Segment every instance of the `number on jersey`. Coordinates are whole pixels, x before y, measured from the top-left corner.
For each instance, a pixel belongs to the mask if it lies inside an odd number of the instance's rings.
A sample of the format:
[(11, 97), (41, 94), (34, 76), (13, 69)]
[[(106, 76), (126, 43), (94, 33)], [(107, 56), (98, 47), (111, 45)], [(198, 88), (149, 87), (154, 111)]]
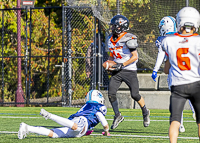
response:
[(187, 54), (189, 52), (189, 48), (179, 48), (177, 51), (176, 56), (177, 54), (177, 63), (180, 70), (190, 70), (191, 68), (190, 62), (190, 58), (188, 57), (182, 57), (182, 54)]

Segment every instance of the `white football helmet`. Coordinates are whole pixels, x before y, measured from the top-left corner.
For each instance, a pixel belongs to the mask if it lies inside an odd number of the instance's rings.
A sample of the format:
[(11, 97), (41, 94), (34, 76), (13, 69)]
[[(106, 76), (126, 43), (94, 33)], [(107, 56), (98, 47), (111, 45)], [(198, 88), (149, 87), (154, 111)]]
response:
[(197, 32), (199, 27), (200, 21), (200, 17), (199, 13), (195, 8), (191, 7), (185, 7), (181, 9), (178, 13), (176, 17), (177, 26), (179, 33), (181, 28), (181, 27), (186, 26), (190, 26), (191, 28), (191, 26), (195, 27), (195, 31)]
[(166, 16), (164, 17), (160, 20), (159, 24), (158, 28), (159, 26), (159, 31), (161, 36), (165, 36), (167, 34), (165, 33), (173, 32), (177, 32), (176, 24), (175, 19), (175, 18), (170, 16)]
[(87, 93), (86, 98), (86, 102), (93, 103), (99, 103), (104, 104), (105, 100), (102, 93), (100, 91), (96, 90), (91, 90)]

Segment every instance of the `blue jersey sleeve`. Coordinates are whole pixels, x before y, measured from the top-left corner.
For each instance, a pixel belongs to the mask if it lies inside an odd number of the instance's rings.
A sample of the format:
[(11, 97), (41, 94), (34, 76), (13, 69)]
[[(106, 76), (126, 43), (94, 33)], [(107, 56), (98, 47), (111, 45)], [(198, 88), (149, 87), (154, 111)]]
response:
[(99, 122), (99, 121), (96, 115), (97, 112), (100, 112), (105, 116), (107, 112), (107, 109), (105, 105), (98, 103), (87, 103), (83, 106), (81, 107), (83, 108), (79, 109), (80, 110), (76, 113), (71, 115), (68, 119), (70, 119), (70, 120), (74, 118), (75, 117), (83, 116), (87, 118), (88, 122), (88, 129), (95, 127)]

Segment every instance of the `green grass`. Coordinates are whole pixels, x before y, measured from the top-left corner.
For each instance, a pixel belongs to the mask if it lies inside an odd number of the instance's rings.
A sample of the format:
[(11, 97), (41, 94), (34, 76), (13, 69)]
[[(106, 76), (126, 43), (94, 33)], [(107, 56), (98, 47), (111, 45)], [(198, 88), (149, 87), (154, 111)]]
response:
[[(20, 122), (24, 122), (30, 125), (37, 126), (43, 126), (49, 128), (60, 127), (60, 125), (50, 120), (46, 120), (39, 115), (41, 107), (0, 107), (0, 119), (1, 123), (0, 128), (0, 143), (20, 142), (21, 143), (33, 143), (38, 142), (47, 143), (56, 142), (85, 143), (100, 143), (104, 142), (115, 143), (126, 143), (130, 142), (137, 143), (168, 143), (170, 139), (166, 138), (159, 138), (162, 137), (168, 137), (169, 119), (170, 114), (168, 110), (161, 110), (151, 109), (151, 123), (149, 127), (143, 127), (142, 114), (140, 109), (120, 109), (121, 112), (125, 119), (116, 129), (110, 130), (111, 136), (108, 137), (100, 135), (103, 130), (102, 126), (100, 123), (94, 128), (94, 132), (90, 136), (86, 136), (79, 138), (63, 138), (53, 139), (48, 137), (35, 134), (29, 134), (24, 140), (19, 140), (16, 133), (2, 133), (2, 131), (14, 132), (18, 132)], [(197, 126), (192, 117), (192, 110), (184, 110), (184, 125), (186, 130), (184, 133), (180, 133), (178, 137), (198, 137), (197, 130)], [(45, 107), (43, 108), (52, 113), (66, 118), (70, 115), (76, 112), (80, 108), (58, 107)], [(113, 113), (112, 109), (108, 109), (106, 117), (110, 126), (111, 126), (113, 117)], [(179, 138), (178, 143), (198, 142), (198, 139), (193, 139)], [(38, 118), (26, 118), (28, 117), (40, 117)], [(10, 118), (12, 117), (21, 117), (19, 118)]]

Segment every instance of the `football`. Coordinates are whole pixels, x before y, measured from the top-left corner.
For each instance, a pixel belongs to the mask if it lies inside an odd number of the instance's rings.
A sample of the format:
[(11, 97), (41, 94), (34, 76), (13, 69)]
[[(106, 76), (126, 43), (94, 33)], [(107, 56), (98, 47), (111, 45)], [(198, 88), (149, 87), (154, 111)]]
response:
[(110, 70), (111, 71), (115, 69), (111, 67), (116, 64), (116, 62), (108, 60), (106, 61), (101, 65), (106, 69), (104, 70)]

